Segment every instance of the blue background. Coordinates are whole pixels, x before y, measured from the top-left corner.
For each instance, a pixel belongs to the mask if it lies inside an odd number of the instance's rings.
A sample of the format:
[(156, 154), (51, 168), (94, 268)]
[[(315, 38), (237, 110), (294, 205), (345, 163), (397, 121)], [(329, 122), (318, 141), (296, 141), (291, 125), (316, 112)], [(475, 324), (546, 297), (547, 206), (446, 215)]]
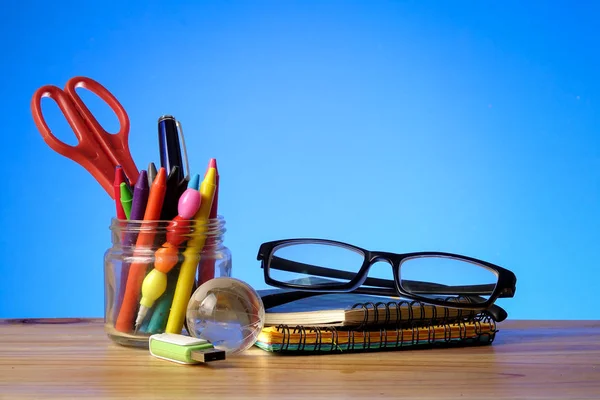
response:
[[(584, 3), (495, 1), (459, 2), (387, 1), (271, 1), (167, 2), (145, 1), (53, 2), (24, 0), (3, 5), (1, 87), (4, 174), (1, 204), (0, 317), (100, 317), (103, 313), (103, 253), (110, 246), (109, 223), (115, 206), (95, 180), (80, 166), (52, 151), (43, 141), (32, 120), (29, 104), (33, 92), (44, 83), (62, 86), (71, 76), (84, 75), (100, 81), (122, 102), (131, 119), (130, 148), (140, 169), (159, 161), (155, 123), (161, 114), (173, 114), (183, 122), (192, 171), (203, 173), (210, 157), (217, 158), (221, 176), (220, 209), (227, 221), (226, 243), (233, 253), (233, 275), (259, 288), (265, 287), (255, 252), (264, 240), (308, 236), (336, 239), (373, 249), (398, 252), (428, 250), (452, 251), (481, 258), (513, 270), (519, 279), (516, 298), (501, 301), (512, 319), (597, 319), (600, 234), (599, 34), (595, 27), (599, 7)], [(76, 139), (50, 100), (43, 108), (56, 135), (74, 144)], [(116, 119), (103, 104), (88, 96), (90, 106), (109, 131), (117, 131)]]

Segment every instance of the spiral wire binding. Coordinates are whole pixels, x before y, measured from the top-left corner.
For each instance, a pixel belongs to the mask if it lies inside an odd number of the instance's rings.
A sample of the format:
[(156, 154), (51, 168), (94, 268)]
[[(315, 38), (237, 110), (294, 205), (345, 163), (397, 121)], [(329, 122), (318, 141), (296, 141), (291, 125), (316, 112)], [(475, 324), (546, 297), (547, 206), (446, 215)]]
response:
[[(416, 300), (398, 300), (400, 301), (380, 302), (375, 303), (371, 302), (357, 303), (351, 306), (351, 309), (361, 308), (364, 313), (362, 322), (358, 325), (357, 330), (379, 325), (384, 326), (388, 326), (393, 323), (408, 326), (413, 323), (417, 322), (421, 323), (444, 324), (450, 321), (461, 320), (470, 320), (480, 313), (478, 312), (457, 308), (457, 314), (451, 318), (448, 307), (442, 307), (444, 312), (443, 316), (437, 314), (439, 307), (428, 305)], [(447, 297), (445, 300), (449, 302), (462, 302), (473, 303), (472, 299), (468, 297)], [(431, 318), (426, 318), (427, 313), (426, 308), (427, 306), (432, 314)], [(403, 308), (405, 308), (408, 315), (403, 317)], [(418, 309), (420, 315), (416, 315), (415, 309)]]
[[(352, 309), (363, 308), (365, 316), (361, 324), (353, 329), (329, 327), (277, 325), (276, 330), (282, 334), (281, 346), (269, 349), (274, 352), (300, 354), (312, 354), (371, 351), (423, 347), (462, 345), (483, 345), (492, 343), (498, 330), (494, 319), (484, 312), (464, 315), (459, 308), (457, 316), (450, 318), (448, 308), (444, 308), (444, 316), (438, 316), (436, 307), (432, 308), (433, 315), (429, 318), (425, 318), (426, 314), (425, 306), (422, 302), (401, 300), (397, 302), (359, 303), (353, 305)], [(339, 338), (342, 333), (347, 337), (346, 349), (342, 349)], [(402, 321), (402, 306), (407, 306), (408, 320)], [(443, 337), (436, 337), (436, 328), (443, 327)], [(298, 344), (291, 343), (292, 335), (300, 335)], [(474, 326), (474, 336), (468, 335), (468, 324)], [(392, 307), (395, 311), (396, 323), (391, 326)], [(314, 335), (315, 343), (307, 343), (308, 338)], [(389, 336), (395, 332), (395, 341), (388, 341)], [(369, 313), (373, 314), (373, 321), (369, 325)], [(420, 310), (420, 315), (416, 317), (414, 309)], [(458, 337), (451, 337), (458, 329)], [(410, 334), (411, 338), (405, 340), (405, 334)], [(373, 341), (375, 337), (379, 337), (379, 341)], [(471, 301), (467, 298), (462, 301)], [(357, 340), (362, 335), (362, 340)]]
[(322, 330), (317, 330), (316, 334), (315, 345), (315, 350), (316, 352), (320, 352), (321, 350), (321, 346), (323, 342), (322, 339)]

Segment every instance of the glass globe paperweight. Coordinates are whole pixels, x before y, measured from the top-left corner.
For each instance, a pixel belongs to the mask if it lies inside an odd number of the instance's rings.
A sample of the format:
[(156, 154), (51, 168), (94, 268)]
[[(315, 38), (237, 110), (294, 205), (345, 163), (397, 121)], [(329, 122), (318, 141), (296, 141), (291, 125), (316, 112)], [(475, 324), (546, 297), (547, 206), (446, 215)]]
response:
[(239, 353), (251, 347), (255, 342), (264, 325), (265, 312), (262, 300), (256, 291), (248, 284), (238, 279), (226, 277), (220, 277), (209, 280), (196, 289), (189, 301), (186, 314), (187, 326), (190, 336), (207, 340), (216, 348), (224, 351), (228, 354), (234, 354)]

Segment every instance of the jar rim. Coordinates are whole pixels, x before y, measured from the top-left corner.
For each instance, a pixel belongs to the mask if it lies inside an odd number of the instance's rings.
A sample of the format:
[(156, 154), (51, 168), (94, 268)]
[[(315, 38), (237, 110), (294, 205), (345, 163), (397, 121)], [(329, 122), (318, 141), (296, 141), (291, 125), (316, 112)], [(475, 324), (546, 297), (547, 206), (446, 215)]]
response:
[(210, 218), (205, 220), (183, 219), (179, 220), (122, 220), (112, 216), (109, 228), (112, 231), (118, 230), (123, 231), (131, 230), (132, 231), (153, 229), (151, 230), (166, 231), (184, 226), (191, 228), (203, 228), (206, 234), (214, 233), (217, 231), (225, 232), (225, 219), (222, 215), (218, 215), (214, 218)]

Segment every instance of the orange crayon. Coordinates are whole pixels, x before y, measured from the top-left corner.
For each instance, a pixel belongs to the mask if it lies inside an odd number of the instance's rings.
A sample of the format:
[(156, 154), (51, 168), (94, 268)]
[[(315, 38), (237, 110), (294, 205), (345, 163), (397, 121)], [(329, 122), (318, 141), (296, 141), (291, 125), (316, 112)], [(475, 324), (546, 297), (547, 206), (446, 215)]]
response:
[[(166, 172), (165, 168), (160, 168), (151, 186), (147, 204), (142, 224), (144, 229), (140, 231), (136, 243), (136, 247), (132, 258), (147, 259), (146, 254), (154, 243), (156, 221), (160, 219), (161, 212), (164, 200), (166, 189)], [(129, 332), (133, 330), (133, 325), (137, 312), (137, 306), (142, 284), (144, 279), (148, 263), (142, 261), (140, 262), (133, 262), (130, 267), (122, 305), (115, 325), (115, 329), (121, 332)]]

